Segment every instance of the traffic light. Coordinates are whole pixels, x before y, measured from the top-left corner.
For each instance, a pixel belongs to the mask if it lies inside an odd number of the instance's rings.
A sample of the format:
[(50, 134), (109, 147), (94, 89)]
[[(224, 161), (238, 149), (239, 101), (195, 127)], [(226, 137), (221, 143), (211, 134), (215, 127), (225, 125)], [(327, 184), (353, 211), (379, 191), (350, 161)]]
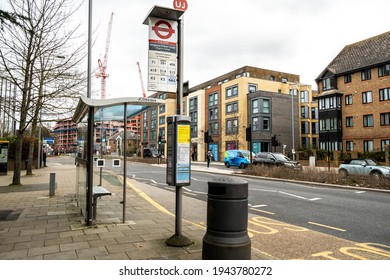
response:
[(106, 130), (103, 130), (102, 133), (102, 142), (106, 142)]
[(209, 132), (207, 131), (205, 132), (204, 133), (204, 143), (210, 143), (210, 139)]
[(280, 144), (276, 137), (276, 135), (274, 135), (271, 139), (271, 144), (273, 147), (280, 146)]
[(252, 141), (252, 137), (251, 133), (252, 131), (251, 126), (250, 126), (246, 128), (246, 140), (247, 142), (251, 142)]
[(158, 145), (161, 145), (162, 143), (162, 137), (160, 134), (158, 137)]

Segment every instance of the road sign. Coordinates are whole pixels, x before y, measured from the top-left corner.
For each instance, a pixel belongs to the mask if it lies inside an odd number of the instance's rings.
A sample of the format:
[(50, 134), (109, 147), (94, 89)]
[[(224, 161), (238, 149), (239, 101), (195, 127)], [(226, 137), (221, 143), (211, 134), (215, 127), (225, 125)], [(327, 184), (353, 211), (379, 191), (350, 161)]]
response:
[(149, 17), (149, 51), (148, 74), (148, 91), (171, 92), (175, 93), (177, 90), (177, 30), (178, 22), (159, 18)]
[(170, 38), (175, 32), (174, 28), (173, 30), (171, 24), (165, 20), (161, 20), (157, 22), (156, 22), (154, 26), (152, 26), (152, 29), (159, 38), (166, 40)]
[(173, 3), (174, 10), (175, 9), (185, 11), (187, 10), (188, 6), (188, 4), (186, 0), (174, 0)]

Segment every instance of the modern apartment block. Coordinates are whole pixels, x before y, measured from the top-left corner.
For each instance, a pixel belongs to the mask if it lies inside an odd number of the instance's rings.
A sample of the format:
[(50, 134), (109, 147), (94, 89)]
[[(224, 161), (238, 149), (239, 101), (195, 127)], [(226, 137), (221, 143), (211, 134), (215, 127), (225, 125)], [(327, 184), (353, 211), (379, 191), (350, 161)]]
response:
[(340, 52), (319, 76), (316, 80), (319, 92), (317, 97), (319, 106), (320, 130), (320, 148), (348, 152), (361, 152), (384, 151), (386, 146), (390, 144), (390, 32), (382, 34), (359, 42), (348, 45)]
[[(301, 105), (306, 106), (304, 112), (310, 112), (317, 107), (312, 101), (312, 93), (311, 86), (300, 84), (298, 75), (246, 66), (191, 88), (185, 103), (185, 113), (191, 117), (192, 150), (197, 152), (197, 160), (203, 161), (207, 149), (211, 150), (215, 159), (221, 161), (226, 150), (237, 149), (250, 150), (249, 144), (246, 140), (246, 130), (250, 125), (252, 133), (252, 148), (253, 152), (273, 151), (291, 153), (303, 145), (312, 145), (317, 143), (318, 134), (313, 136), (311, 123), (319, 120), (312, 120), (313, 113), (302, 116), (300, 112)], [(212, 138), (211, 143), (205, 143), (205, 131)], [(309, 128), (302, 135), (301, 127)], [(300, 121), (305, 121), (309, 125), (301, 126)], [(271, 140), (276, 137), (278, 146)], [(316, 112), (313, 116), (319, 116)]]
[[(318, 118), (317, 103), (312, 100), (312, 86), (300, 84), (298, 75), (245, 66), (236, 70), (191, 88), (188, 95), (183, 100), (183, 113), (191, 117), (191, 151), (196, 154), (195, 160), (203, 161), (208, 149), (212, 151), (215, 160), (222, 161), (226, 150), (237, 149), (250, 150), (249, 144), (246, 140), (246, 129), (251, 125), (252, 135), (252, 149), (255, 153), (265, 151), (275, 151), (290, 154), (302, 146), (311, 146), (317, 144), (318, 135), (311, 132), (318, 132)], [(160, 105), (158, 109), (153, 109), (143, 112), (141, 119), (142, 131), (141, 135), (143, 147), (158, 148), (157, 140), (159, 135), (164, 139), (166, 128), (165, 121), (167, 116), (175, 115), (177, 111), (176, 95), (171, 93), (156, 93), (152, 97), (166, 100), (165, 105)], [(211, 142), (206, 144), (205, 137), (206, 131), (211, 138)], [(276, 137), (278, 146), (271, 140)]]

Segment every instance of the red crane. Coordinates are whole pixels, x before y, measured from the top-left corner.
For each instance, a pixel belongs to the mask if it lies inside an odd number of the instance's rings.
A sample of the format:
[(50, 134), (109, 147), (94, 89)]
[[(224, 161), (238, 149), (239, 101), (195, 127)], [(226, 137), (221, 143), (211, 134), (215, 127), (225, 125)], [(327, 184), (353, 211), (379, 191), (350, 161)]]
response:
[(139, 62), (136, 63), (138, 67), (139, 74), (141, 85), (143, 97), (146, 98), (146, 93), (143, 82), (142, 74)]
[(110, 42), (111, 33), (113, 18), (114, 13), (111, 13), (110, 21), (109, 21), (107, 33), (106, 42), (105, 52), (103, 62), (99, 59), (98, 58), (99, 71), (96, 75), (97, 78), (101, 78), (101, 99), (105, 99), (106, 95), (106, 80), (109, 76), (106, 71), (107, 69), (107, 60)]

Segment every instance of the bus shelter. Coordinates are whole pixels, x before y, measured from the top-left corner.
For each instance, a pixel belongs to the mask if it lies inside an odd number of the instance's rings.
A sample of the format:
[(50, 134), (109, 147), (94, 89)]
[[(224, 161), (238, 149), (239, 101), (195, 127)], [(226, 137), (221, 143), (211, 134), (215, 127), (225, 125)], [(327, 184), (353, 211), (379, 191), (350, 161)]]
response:
[[(76, 193), (78, 206), (80, 207), (87, 225), (92, 225), (93, 221), (93, 192), (94, 184), (93, 180), (94, 164), (94, 155), (96, 124), (98, 123), (114, 121), (123, 121), (125, 132), (127, 131), (127, 120), (138, 115), (143, 111), (147, 110), (151, 107), (166, 104), (164, 100), (152, 98), (139, 98), (133, 97), (98, 100), (85, 97), (81, 97), (75, 111), (72, 119), (77, 125), (77, 149), (76, 164), (77, 172)], [(127, 161), (126, 151), (123, 156), (123, 222), (126, 222), (126, 183)], [(124, 143), (127, 143), (126, 134), (124, 132)]]

